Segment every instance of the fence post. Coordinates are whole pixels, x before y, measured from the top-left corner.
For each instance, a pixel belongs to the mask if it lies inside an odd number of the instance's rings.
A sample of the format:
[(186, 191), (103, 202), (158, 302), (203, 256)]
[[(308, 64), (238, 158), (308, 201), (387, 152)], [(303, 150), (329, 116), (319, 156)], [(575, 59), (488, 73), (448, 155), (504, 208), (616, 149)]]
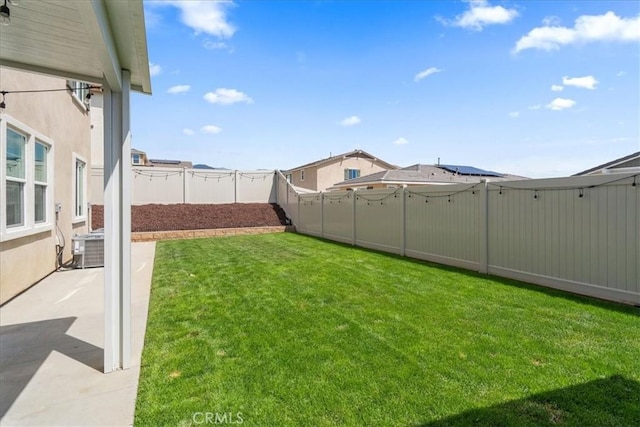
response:
[(352, 225), (352, 246), (356, 246), (357, 237), (356, 230), (356, 207), (357, 191), (355, 188), (352, 192), (353, 198), (353, 204)]
[(320, 217), (321, 225), (321, 237), (324, 238), (324, 193), (322, 192), (320, 192), (320, 200), (321, 206)]
[(402, 198), (401, 203), (401, 232), (400, 253), (401, 256), (405, 256), (406, 248), (406, 196), (404, 185), (401, 189), (401, 194)]
[(302, 228), (300, 220), (300, 194), (297, 194), (297, 221), (296, 228), (298, 228), (301, 230)]
[(183, 204), (186, 203), (186, 168), (184, 168), (182, 169), (183, 185)]
[[(279, 205), (280, 205), (279, 194), (279, 177), (277, 169), (275, 172), (274, 170), (274, 180), (273, 185), (275, 189), (275, 203)], [(270, 199), (269, 202), (271, 202)]]
[(234, 170), (234, 203), (238, 203), (238, 171), (236, 170)]
[(481, 219), (480, 223), (481, 229), (480, 237), (481, 241), (480, 256), (480, 272), (488, 275), (489, 257), (489, 202), (488, 181), (484, 179), (481, 180), (482, 186), (482, 191), (483, 205), (481, 211)]

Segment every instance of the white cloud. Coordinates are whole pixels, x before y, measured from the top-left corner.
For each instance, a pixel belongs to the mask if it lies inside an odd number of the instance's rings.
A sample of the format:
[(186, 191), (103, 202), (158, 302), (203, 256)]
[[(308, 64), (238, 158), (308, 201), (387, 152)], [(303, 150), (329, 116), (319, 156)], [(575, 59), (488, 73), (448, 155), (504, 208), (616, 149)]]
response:
[(530, 106), (527, 108), (530, 110), (538, 110), (542, 108), (542, 105), (538, 104)]
[(160, 65), (149, 62), (149, 66), (150, 76), (155, 76), (159, 75), (162, 71), (162, 69)]
[(393, 141), (394, 144), (399, 145), (404, 145), (409, 143), (410, 142), (406, 139), (402, 137), (400, 137)]
[(431, 67), (429, 68), (424, 70), (415, 75), (414, 81), (417, 82), (429, 76), (442, 71), (442, 70), (435, 67)]
[(512, 118), (518, 118), (520, 115), (521, 114), (517, 111), (511, 111), (513, 112), (509, 112), (509, 117)]
[(202, 44), (204, 48), (211, 50), (222, 49), (227, 49), (228, 47), (227, 43), (219, 41), (214, 41), (209, 39), (205, 39)]
[(212, 125), (206, 125), (202, 127), (201, 130), (204, 133), (213, 134), (217, 134), (221, 132), (222, 130), (220, 127)]
[(616, 75), (616, 77), (620, 77), (625, 75), (627, 73), (624, 71), (619, 71)]
[(563, 77), (563, 84), (567, 86), (571, 86), (595, 90), (595, 86), (598, 82), (593, 76), (589, 75), (589, 76), (569, 78), (570, 77)]
[(498, 24), (507, 24), (518, 16), (517, 10), (513, 9), (507, 9), (501, 6), (490, 6), (488, 0), (469, 0), (469, 9), (462, 14), (457, 16), (453, 21), (448, 21), (443, 19), (439, 19), (442, 23), (477, 31), (481, 31), (484, 26)]
[(548, 104), (547, 103), (546, 108), (557, 111), (567, 109), (573, 107), (576, 103), (575, 101), (571, 99), (561, 98), (556, 98)]
[(170, 87), (167, 91), (167, 93), (174, 94), (178, 94), (188, 92), (190, 89), (190, 85), (178, 85)]
[(561, 22), (560, 18), (556, 16), (546, 16), (542, 21), (543, 25), (546, 26), (559, 26)]
[(191, 136), (195, 134), (195, 133), (192, 129), (186, 128), (184, 128), (182, 132), (183, 134), (187, 136)]
[(235, 4), (231, 1), (213, 1), (193, 0), (191, 1), (170, 1), (168, 3), (179, 9), (181, 13), (180, 19), (182, 23), (194, 30), (196, 34), (204, 33), (221, 38), (231, 38), (237, 29), (234, 25), (229, 22), (227, 18), (227, 9)]
[(610, 11), (602, 15), (584, 15), (577, 18), (573, 28), (546, 25), (532, 29), (529, 33), (519, 39), (513, 49), (515, 53), (528, 49), (557, 50), (562, 46), (578, 43), (586, 43), (599, 41), (622, 42), (629, 42), (640, 41), (640, 16), (633, 18), (618, 17), (614, 12)]
[(357, 116), (354, 115), (346, 118), (341, 121), (340, 124), (345, 127), (357, 125), (361, 123), (361, 119)]
[(564, 86), (560, 85), (552, 85), (551, 88), (552, 91), (557, 92), (562, 91), (564, 88)]
[(242, 102), (250, 104), (254, 102), (251, 98), (244, 93), (233, 89), (222, 88), (218, 88), (213, 92), (209, 92), (204, 95), (204, 99), (209, 102), (213, 104), (228, 105), (240, 102)]

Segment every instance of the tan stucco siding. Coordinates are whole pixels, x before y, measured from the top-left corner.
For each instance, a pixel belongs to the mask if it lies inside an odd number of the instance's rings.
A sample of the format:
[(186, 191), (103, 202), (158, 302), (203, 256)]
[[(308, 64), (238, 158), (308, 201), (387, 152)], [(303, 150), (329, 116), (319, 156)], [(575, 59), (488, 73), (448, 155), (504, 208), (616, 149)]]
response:
[[(290, 172), (292, 176), (292, 185), (299, 187), (306, 188), (312, 190), (318, 190), (317, 182), (318, 166), (312, 167), (294, 171)], [(301, 172), (304, 171), (304, 180), (301, 179)]]
[(344, 181), (344, 169), (360, 169), (360, 176), (364, 176), (385, 170), (387, 170), (375, 161), (368, 159), (349, 157), (332, 163), (324, 165), (317, 170), (317, 190), (323, 191), (337, 183)]
[[(54, 168), (53, 183), (49, 183), (50, 195), (50, 222), (55, 225), (54, 205), (61, 202), (62, 210), (58, 217), (58, 224), (66, 242), (63, 260), (68, 261), (71, 257), (71, 239), (74, 233), (85, 233), (88, 229), (86, 220), (73, 223), (75, 196), (73, 187), (75, 170), (74, 153), (86, 161), (86, 177), (85, 188), (89, 188), (91, 156), (90, 131), (90, 120), (87, 110), (67, 91), (43, 93), (7, 94), (5, 116), (9, 116), (50, 140), (53, 146), (52, 155), (47, 166)], [(55, 270), (56, 245), (57, 240), (54, 226), (52, 229), (43, 232), (9, 240), (0, 243), (0, 303), (4, 302), (49, 274)], [(46, 89), (65, 89), (67, 80), (8, 69), (0, 67), (0, 79), (3, 89), (8, 91)], [(25, 210), (34, 208), (27, 199)]]

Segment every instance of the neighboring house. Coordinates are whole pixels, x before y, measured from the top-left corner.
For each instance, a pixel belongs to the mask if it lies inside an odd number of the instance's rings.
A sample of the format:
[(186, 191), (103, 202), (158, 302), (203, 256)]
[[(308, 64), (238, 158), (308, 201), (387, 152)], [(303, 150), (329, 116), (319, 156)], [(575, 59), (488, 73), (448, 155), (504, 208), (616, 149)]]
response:
[(627, 173), (640, 172), (640, 151), (634, 153), (611, 161), (578, 173), (572, 176), (578, 176), (595, 175), (615, 173)]
[(192, 168), (192, 162), (190, 161), (173, 160), (161, 159), (149, 159), (146, 166), (162, 167), (183, 168)]
[(336, 183), (330, 190), (378, 189), (383, 188), (392, 188), (430, 184), (442, 185), (464, 183), (476, 183), (484, 179), (495, 182), (500, 181), (528, 179), (520, 176), (499, 173), (468, 166), (446, 165), (430, 165), (416, 164), (404, 168), (379, 172), (365, 176)]
[(296, 187), (317, 191), (323, 191), (330, 187), (335, 183), (344, 180), (352, 178), (356, 178), (378, 172), (397, 169), (398, 167), (382, 160), (362, 150), (355, 150), (350, 152), (333, 156), (290, 169), (282, 172), (290, 183)]
[(88, 232), (88, 213), (87, 194), (88, 182), (87, 167), (91, 161), (89, 109), (86, 103), (86, 84), (53, 77), (0, 67), (1, 91), (20, 91), (61, 89), (54, 92), (8, 93), (5, 98), (6, 108), (0, 116), (0, 304), (5, 302), (55, 270), (57, 249), (64, 244), (63, 261), (71, 260), (71, 236)]
[(134, 166), (144, 166), (149, 165), (149, 161), (145, 152), (132, 148), (131, 151), (131, 164)]

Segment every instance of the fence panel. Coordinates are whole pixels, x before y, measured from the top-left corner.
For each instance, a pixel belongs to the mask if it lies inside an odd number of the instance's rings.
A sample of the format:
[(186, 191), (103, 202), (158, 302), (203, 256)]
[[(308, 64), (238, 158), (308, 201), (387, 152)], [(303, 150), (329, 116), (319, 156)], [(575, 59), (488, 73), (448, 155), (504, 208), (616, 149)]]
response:
[(303, 233), (321, 237), (322, 233), (322, 193), (310, 193), (308, 194), (298, 194), (299, 202), (298, 206), (299, 210), (299, 222), (296, 227)]
[(405, 188), (406, 218), (406, 255), (417, 258), (476, 270), (480, 269), (483, 248), (481, 243), (484, 200), (484, 183), (472, 185), (465, 184), (455, 185), (436, 185)]
[(236, 194), (236, 202), (241, 203), (276, 203), (275, 171), (271, 170), (269, 171), (237, 171)]
[(640, 198), (630, 176), (603, 175), (597, 176), (493, 183), (489, 189), (489, 272), (543, 285), (618, 301), (640, 301), (639, 247), (640, 225)]
[(324, 194), (323, 207), (323, 220), (324, 224), (323, 231), (323, 237), (333, 240), (345, 243), (353, 243), (354, 230), (353, 229), (354, 208), (353, 199), (353, 192), (349, 191), (336, 191)]
[(395, 253), (402, 253), (402, 189), (394, 189), (362, 190), (356, 192), (356, 198), (355, 207), (356, 245), (360, 246)]
[(186, 202), (196, 204), (225, 204), (236, 202), (235, 186), (236, 172), (232, 171), (196, 170), (187, 170), (186, 177)]
[(171, 204), (184, 203), (184, 169), (152, 167), (154, 168), (132, 168), (132, 185), (131, 196), (132, 204), (136, 205), (149, 204)]

